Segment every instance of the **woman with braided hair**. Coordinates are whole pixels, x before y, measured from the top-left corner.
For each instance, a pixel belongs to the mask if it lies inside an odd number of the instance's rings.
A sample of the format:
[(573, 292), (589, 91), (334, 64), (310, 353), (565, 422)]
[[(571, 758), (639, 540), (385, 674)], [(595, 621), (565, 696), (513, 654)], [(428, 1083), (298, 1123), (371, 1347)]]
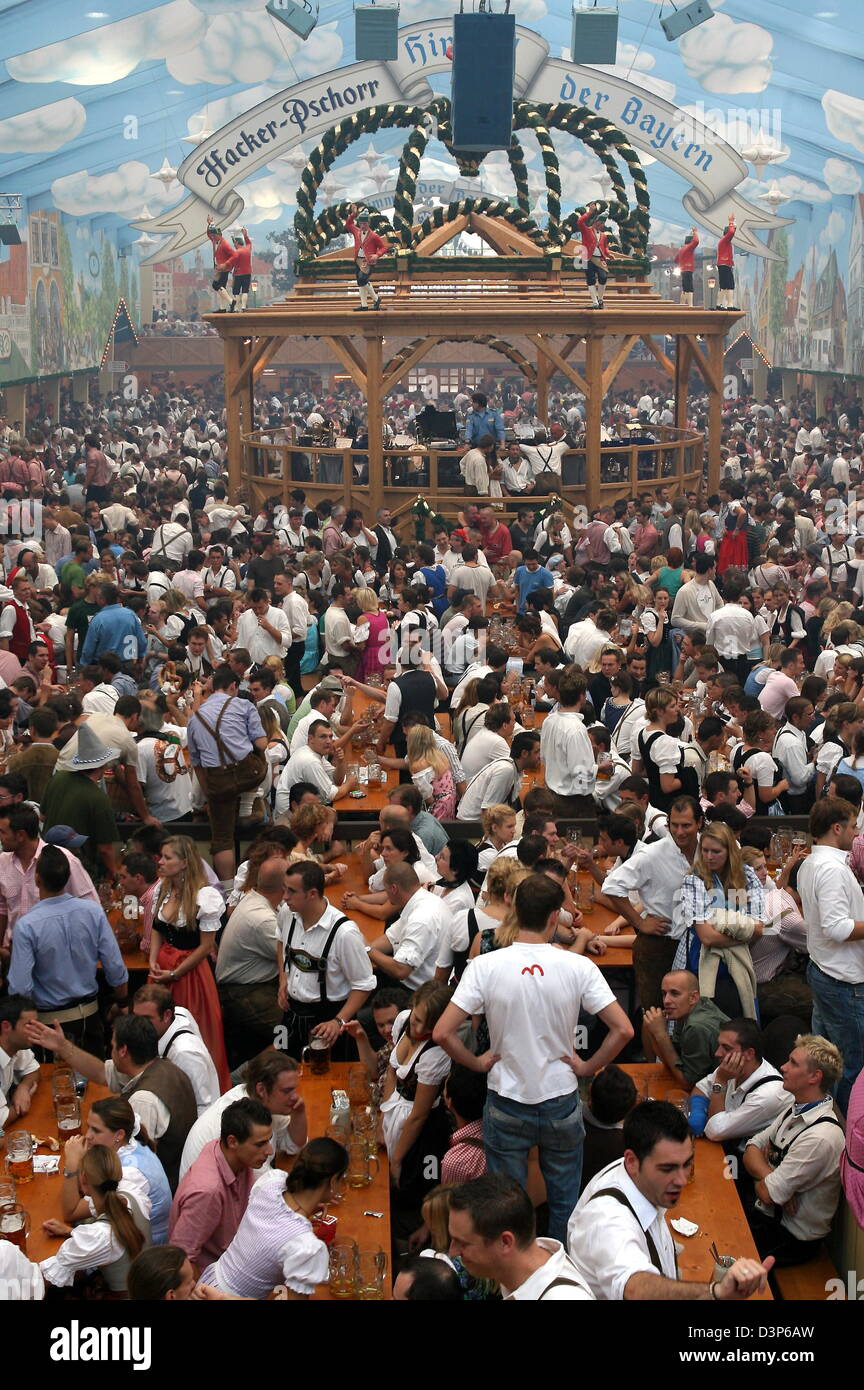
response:
[(381, 300), (371, 284), (371, 271), (375, 264), (388, 250), (387, 242), (371, 229), (369, 215), (366, 211), (358, 213), (356, 205), (352, 203), (345, 224), (346, 229), (354, 238), (355, 269), (361, 302), (357, 311), (381, 308)]
[(603, 296), (606, 283), (609, 248), (602, 213), (598, 204), (592, 201), (578, 219), (578, 225), (584, 250), (586, 280), (594, 308), (603, 308)]
[(119, 1192), (123, 1171), (118, 1152), (101, 1144), (89, 1148), (82, 1157), (78, 1179), (81, 1196), (91, 1199), (96, 1215), (74, 1227), (53, 1219), (43, 1223), (47, 1234), (66, 1237), (57, 1254), (42, 1261), (40, 1266), (46, 1283), (62, 1288), (70, 1287), (78, 1274), (98, 1268), (107, 1287), (107, 1299), (127, 1298), (127, 1276), (131, 1261), (150, 1240), (150, 1227), (134, 1196), (129, 1191)]

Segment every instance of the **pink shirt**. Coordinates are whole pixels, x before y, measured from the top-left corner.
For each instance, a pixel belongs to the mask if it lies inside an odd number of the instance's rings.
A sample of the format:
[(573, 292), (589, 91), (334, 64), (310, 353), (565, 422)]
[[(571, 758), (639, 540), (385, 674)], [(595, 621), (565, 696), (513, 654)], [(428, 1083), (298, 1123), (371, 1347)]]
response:
[(216, 1261), (231, 1244), (247, 1206), (258, 1170), (245, 1168), (235, 1175), (223, 1154), (219, 1138), (207, 1143), (178, 1186), (172, 1205), (168, 1239), (185, 1250), (191, 1261), (203, 1267)]
[(859, 1226), (864, 1228), (864, 1070), (855, 1082), (850, 1095), (846, 1119), (846, 1146), (840, 1162), (841, 1179), (845, 1195)]
[(776, 718), (781, 718), (784, 714), (786, 702), (790, 699), (799, 695), (800, 691), (794, 680), (779, 671), (772, 671), (766, 680), (758, 699), (761, 708)]
[[(35, 879), (35, 868), (37, 859), (47, 843), (40, 838), (35, 854), (26, 872), (19, 857), (13, 852), (0, 852), (0, 914), (5, 912), (8, 917), (8, 927), (3, 944), (8, 946), (12, 939), (12, 931), (16, 922), (39, 903), (39, 894)], [(70, 864), (70, 879), (65, 891), (78, 898), (87, 899), (99, 904), (99, 898), (91, 879), (81, 863), (73, 853), (60, 847)]]

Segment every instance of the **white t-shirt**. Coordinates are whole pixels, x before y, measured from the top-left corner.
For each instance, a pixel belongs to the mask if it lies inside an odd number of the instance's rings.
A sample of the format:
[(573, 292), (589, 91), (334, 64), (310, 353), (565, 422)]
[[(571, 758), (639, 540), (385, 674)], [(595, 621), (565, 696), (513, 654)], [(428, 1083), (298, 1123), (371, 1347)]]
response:
[(594, 962), (539, 942), (515, 942), (512, 946), (478, 957), (469, 963), (451, 1001), (468, 1014), (486, 1014), (492, 1050), (502, 1058), (489, 1071), (489, 1089), (516, 1102), (531, 1105), (572, 1093), (578, 1086), (577, 1077), (561, 1057), (572, 1054), (575, 1030), (581, 1008), (595, 1015), (616, 1000)]

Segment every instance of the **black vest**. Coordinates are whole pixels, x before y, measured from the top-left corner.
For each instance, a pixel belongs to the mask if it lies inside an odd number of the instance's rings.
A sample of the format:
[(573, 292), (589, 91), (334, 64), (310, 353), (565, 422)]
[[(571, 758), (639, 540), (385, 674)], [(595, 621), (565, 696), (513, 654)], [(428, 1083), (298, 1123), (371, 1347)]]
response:
[(418, 712), (427, 717), (430, 725), (434, 723), (434, 712), (436, 700), (436, 687), (434, 678), (426, 671), (409, 670), (393, 682), (400, 691), (401, 699), (399, 717), (392, 736), (394, 751), (398, 757), (404, 757), (406, 753), (406, 741), (401, 722), (408, 712)]

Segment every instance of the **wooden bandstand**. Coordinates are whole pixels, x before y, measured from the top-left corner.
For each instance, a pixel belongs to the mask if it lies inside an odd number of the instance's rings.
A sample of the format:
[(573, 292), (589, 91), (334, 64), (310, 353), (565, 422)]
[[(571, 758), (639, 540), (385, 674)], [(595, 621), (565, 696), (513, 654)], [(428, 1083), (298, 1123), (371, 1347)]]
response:
[[(740, 313), (684, 306), (659, 297), (647, 276), (647, 196), (635, 156), (612, 126), (613, 154), (626, 159), (640, 202), (632, 211), (623, 201), (623, 186), (591, 117), (591, 146), (603, 159), (619, 198), (606, 204), (607, 221), (616, 225), (603, 309), (593, 309), (582, 271), (574, 269), (578, 210), (562, 220), (549, 146), (544, 149), (550, 218), (545, 229), (526, 212), (527, 185), (512, 157), (518, 195), (513, 203), (491, 198), (464, 199), (422, 220), (414, 217), (412, 193), (426, 136), (418, 123), (402, 154), (393, 223), (375, 212), (371, 224), (392, 246), (373, 272), (381, 309), (359, 311), (351, 246), (327, 247), (344, 229), (347, 203), (328, 208), (313, 222), (315, 192), (334, 158), (364, 131), (385, 124), (410, 125), (416, 113), (393, 117), (394, 107), (376, 119), (375, 108), (360, 129), (355, 116), (333, 128), (309, 161), (298, 191), (298, 277), (291, 294), (267, 307), (207, 316), (224, 341), (230, 491), (255, 507), (273, 495), (287, 502), (291, 488), (301, 484), (311, 504), (325, 497), (372, 511), (385, 504), (399, 514), (421, 493), (435, 511), (450, 519), (463, 504), (465, 494), (455, 451), (417, 445), (401, 448), (384, 443), (385, 400), (441, 343), (479, 341), (511, 361), (537, 393), (537, 415), (546, 422), (550, 380), (556, 376), (587, 399), (584, 445), (564, 456), (559, 494), (570, 505), (592, 508), (667, 482), (673, 494), (719, 482), (725, 338)], [(339, 440), (298, 440), (255, 429), (254, 386), (284, 342), (310, 336), (325, 344), (365, 399), (369, 441), (361, 450)], [(604, 444), (601, 428), (602, 405), (636, 344), (643, 345), (668, 378), (675, 426), (653, 428), (655, 443)], [(537, 131), (539, 121), (579, 134), (580, 108), (519, 111), (525, 103), (514, 103), (517, 120)], [(694, 380), (709, 402), (707, 436), (688, 428), (688, 392)], [(448, 255), (449, 244), (463, 232), (482, 239), (484, 255)], [(447, 143), (448, 104), (438, 101), (439, 135)]]

